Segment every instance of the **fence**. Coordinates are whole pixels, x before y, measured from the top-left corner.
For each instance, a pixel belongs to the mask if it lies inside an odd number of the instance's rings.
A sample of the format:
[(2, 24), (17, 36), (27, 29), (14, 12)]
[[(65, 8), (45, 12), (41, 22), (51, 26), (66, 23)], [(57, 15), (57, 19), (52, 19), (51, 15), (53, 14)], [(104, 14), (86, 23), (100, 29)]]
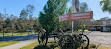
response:
[(21, 33), (0, 33), (0, 37), (11, 36), (24, 36), (33, 35), (37, 35), (39, 33), (37, 32), (32, 33), (34, 32), (23, 32)]

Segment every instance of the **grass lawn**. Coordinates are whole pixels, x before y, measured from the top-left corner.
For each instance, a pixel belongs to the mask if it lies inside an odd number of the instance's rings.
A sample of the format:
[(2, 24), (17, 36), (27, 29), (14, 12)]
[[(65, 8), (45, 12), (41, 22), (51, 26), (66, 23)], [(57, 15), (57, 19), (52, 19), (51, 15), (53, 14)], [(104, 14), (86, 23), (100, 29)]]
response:
[(28, 45), (25, 47), (19, 48), (22, 49), (31, 49), (36, 46), (40, 44), (37, 43), (39, 42), (37, 41), (33, 43), (29, 45)]
[[(12, 36), (12, 33), (4, 33), (4, 36)], [(21, 36), (21, 33), (13, 33), (13, 36)], [(24, 32), (23, 34), (22, 32), (22, 36), (27, 36), (28, 34), (28, 32)], [(34, 35), (39, 33), (35, 33), (29, 32), (29, 35)], [(0, 37), (3, 37), (3, 33), (0, 33)]]
[(111, 48), (106, 47), (102, 46), (101, 46), (97, 49), (111, 49)]
[(20, 42), (18, 41), (14, 41), (12, 42), (2, 42), (0, 43), (0, 47), (8, 46), (9, 45), (14, 44)]
[(41, 47), (38, 43), (38, 41), (37, 41), (33, 43), (29, 45), (28, 45), (25, 47), (19, 48), (22, 49), (34, 49), (32, 48), (37, 49), (51, 49), (55, 48), (56, 49), (61, 49), (58, 47), (53, 46), (58, 44), (54, 43), (51, 43), (49, 42), (46, 47), (42, 46)]
[(0, 37), (3, 37), (3, 35), (4, 34), (0, 33)]
[[(33, 43), (29, 45), (28, 45), (25, 47), (19, 48), (22, 49), (34, 49), (32, 48), (37, 49), (54, 49), (52, 48), (56, 49), (60, 49), (60, 48), (59, 46), (58, 48), (56, 43), (50, 43), (50, 41), (47, 45), (47, 47), (41, 46), (39, 45), (37, 41)], [(111, 49), (111, 48), (109, 48), (101, 46), (97, 49)], [(57, 46), (55, 46), (55, 45), (56, 45)]]

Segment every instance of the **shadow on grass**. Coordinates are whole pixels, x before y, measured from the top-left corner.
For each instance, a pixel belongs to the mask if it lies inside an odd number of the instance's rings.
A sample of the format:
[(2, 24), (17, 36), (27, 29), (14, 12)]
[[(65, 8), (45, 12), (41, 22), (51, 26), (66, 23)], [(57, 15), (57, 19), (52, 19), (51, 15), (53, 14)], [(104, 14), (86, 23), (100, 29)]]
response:
[(51, 45), (47, 46), (41, 45), (37, 45), (39, 46), (34, 47), (34, 49), (53, 49), (57, 47), (57, 45)]

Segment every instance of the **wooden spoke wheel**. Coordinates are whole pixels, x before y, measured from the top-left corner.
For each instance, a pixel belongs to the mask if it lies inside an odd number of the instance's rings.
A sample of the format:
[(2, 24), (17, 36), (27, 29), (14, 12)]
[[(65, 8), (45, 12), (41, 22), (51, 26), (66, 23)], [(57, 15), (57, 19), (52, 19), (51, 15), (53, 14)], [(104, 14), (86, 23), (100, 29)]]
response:
[(71, 36), (69, 35), (63, 35), (60, 39), (58, 43), (61, 48), (62, 49), (75, 49), (75, 42)]
[(48, 41), (48, 39), (47, 34), (43, 33), (38, 33), (38, 41), (40, 45), (42, 45), (46, 46)]
[(82, 49), (88, 49), (89, 45), (89, 38), (85, 35), (81, 34), (83, 35), (80, 35), (79, 37), (81, 41), (81, 45)]

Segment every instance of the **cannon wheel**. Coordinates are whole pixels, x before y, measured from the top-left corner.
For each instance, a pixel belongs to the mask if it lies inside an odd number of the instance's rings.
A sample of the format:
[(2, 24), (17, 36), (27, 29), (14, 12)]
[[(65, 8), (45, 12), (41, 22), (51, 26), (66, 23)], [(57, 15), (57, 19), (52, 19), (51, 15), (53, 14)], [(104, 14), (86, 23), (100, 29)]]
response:
[(75, 49), (75, 40), (73, 40), (72, 36), (68, 35), (63, 35), (60, 39), (58, 43), (61, 48), (62, 49)]
[(38, 41), (40, 45), (42, 45), (46, 46), (48, 41), (48, 37), (46, 33), (43, 33), (39, 32), (38, 35)]
[(82, 41), (81, 44), (82, 49), (88, 49), (89, 45), (90, 42), (88, 37), (86, 35), (82, 34), (83, 35), (80, 35)]

